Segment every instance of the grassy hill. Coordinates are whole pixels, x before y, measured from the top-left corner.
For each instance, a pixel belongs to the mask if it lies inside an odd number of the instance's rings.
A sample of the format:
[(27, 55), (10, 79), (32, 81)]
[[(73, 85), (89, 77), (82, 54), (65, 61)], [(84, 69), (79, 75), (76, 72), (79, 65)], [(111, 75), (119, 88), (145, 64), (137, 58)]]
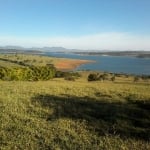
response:
[(27, 65), (40, 66), (44, 66), (48, 64), (52, 64), (59, 70), (72, 70), (79, 66), (79, 65), (92, 62), (94, 61), (84, 60), (74, 59), (58, 58), (45, 56), (39, 55), (22, 54), (0, 54), (0, 66), (11, 67), (17, 67), (19, 66), (23, 67)]
[[(88, 82), (87, 77), (90, 72), (80, 72), (81, 77), (73, 81), (68, 81), (61, 78), (55, 78), (48, 81), (38, 81), (34, 82), (24, 81), (0, 81), (0, 149), (12, 150), (13, 149), (34, 149), (71, 150), (75, 150), (79, 149), (83, 150), (87, 149), (104, 150), (149, 150), (150, 148), (150, 101), (150, 80), (144, 81), (133, 82), (134, 78), (131, 76), (127, 77), (123, 75), (116, 77), (115, 81), (100, 81)], [(46, 58), (42, 57), (44, 59), (48, 59)]]

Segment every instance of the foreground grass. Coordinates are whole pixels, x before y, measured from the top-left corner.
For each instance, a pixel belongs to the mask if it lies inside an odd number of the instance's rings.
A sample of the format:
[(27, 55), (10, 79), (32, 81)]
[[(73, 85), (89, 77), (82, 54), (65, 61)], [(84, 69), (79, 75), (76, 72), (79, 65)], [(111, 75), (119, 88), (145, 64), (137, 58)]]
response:
[(9, 82), (4, 81), (0, 81), (0, 149), (50, 149), (54, 150), (63, 149), (82, 149), (89, 149), (124, 150), (129, 149), (136, 150), (146, 150), (150, 149), (150, 132), (149, 128), (150, 124), (150, 85), (147, 83), (134, 83), (130, 81), (126, 82), (126, 80), (122, 78), (114, 83), (109, 81), (101, 82), (87, 82), (85, 77), (79, 79), (74, 82), (66, 81), (63, 79), (54, 79), (50, 81), (26, 82), (17, 82), (13, 81)]

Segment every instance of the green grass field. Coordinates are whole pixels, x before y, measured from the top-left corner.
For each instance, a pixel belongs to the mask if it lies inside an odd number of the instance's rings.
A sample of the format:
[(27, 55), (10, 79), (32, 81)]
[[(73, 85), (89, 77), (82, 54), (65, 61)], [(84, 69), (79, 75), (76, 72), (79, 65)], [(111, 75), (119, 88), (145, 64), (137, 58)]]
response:
[(150, 90), (150, 81), (143, 81), (133, 82), (133, 77), (116, 77), (116, 81), (100, 81), (88, 82), (87, 79), (89, 72), (79, 72), (83, 76), (73, 81), (68, 81), (61, 78), (55, 78), (48, 81), (38, 81), (34, 82), (24, 81), (0, 81), (0, 149), (5, 150), (16, 150), (14, 149), (28, 150), (32, 149), (35, 150), (39, 149), (44, 150), (149, 150), (150, 148)]

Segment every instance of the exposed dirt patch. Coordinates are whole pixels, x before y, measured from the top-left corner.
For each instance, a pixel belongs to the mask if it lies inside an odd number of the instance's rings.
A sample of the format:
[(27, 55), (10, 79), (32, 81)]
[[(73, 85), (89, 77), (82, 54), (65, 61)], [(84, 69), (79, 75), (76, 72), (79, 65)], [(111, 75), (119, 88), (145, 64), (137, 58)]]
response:
[(59, 61), (59, 62), (55, 64), (55, 67), (59, 70), (72, 70), (83, 64), (91, 63), (95, 61), (85, 60), (61, 60), (63, 61)]

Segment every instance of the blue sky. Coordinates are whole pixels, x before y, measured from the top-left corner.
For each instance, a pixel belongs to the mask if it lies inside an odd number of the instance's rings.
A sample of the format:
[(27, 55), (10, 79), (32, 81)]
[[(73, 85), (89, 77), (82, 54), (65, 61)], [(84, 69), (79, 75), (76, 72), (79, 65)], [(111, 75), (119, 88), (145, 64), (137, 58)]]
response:
[(27, 47), (38, 46), (63, 46), (67, 48), (90, 49), (110, 49), (114, 50), (116, 49), (121, 50), (126, 49), (130, 50), (135, 49), (139, 49), (150, 50), (150, 0), (0, 0), (0, 45), (18, 45)]

